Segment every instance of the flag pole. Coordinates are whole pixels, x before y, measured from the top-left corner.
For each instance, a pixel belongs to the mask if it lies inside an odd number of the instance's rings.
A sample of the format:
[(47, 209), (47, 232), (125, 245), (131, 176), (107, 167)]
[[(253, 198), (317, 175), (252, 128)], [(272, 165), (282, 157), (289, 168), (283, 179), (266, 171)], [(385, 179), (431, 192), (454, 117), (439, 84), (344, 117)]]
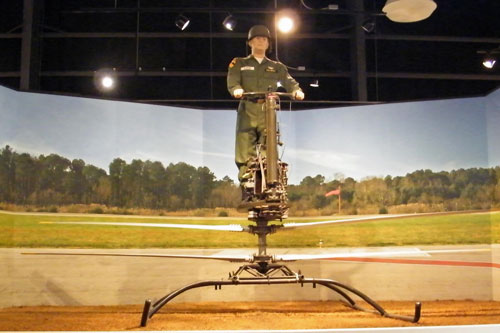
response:
[(341, 187), (339, 184), (339, 187), (335, 190), (330, 191), (326, 193), (325, 192), (325, 197), (327, 197), (333, 195), (337, 195), (339, 196), (338, 201), (338, 213), (340, 216), (341, 208)]
[(341, 187), (339, 184), (339, 208), (338, 215), (340, 215), (341, 209)]

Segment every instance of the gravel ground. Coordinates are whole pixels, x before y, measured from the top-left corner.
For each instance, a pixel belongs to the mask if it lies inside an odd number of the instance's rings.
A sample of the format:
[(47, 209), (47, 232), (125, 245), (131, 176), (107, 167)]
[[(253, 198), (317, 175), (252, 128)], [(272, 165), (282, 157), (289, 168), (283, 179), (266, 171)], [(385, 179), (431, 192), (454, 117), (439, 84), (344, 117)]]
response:
[[(117, 331), (150, 330), (191, 330), (298, 329), (314, 329), (380, 327), (462, 325), (485, 324), (500, 324), (500, 302), (458, 301), (442, 301), (424, 302), (422, 306), (422, 317), (417, 324), (381, 317), (377, 315), (353, 310), (337, 301), (333, 302), (226, 302), (175, 303), (167, 305), (149, 321), (147, 327), (139, 327), (142, 310), (142, 305), (117, 306), (76, 306), (72, 307), (52, 306), (20, 307), (0, 309), (0, 331), (89, 331), (96, 330), (103, 331), (110, 330)], [(379, 302), (386, 311), (396, 314), (413, 315), (414, 304), (410, 302)]]

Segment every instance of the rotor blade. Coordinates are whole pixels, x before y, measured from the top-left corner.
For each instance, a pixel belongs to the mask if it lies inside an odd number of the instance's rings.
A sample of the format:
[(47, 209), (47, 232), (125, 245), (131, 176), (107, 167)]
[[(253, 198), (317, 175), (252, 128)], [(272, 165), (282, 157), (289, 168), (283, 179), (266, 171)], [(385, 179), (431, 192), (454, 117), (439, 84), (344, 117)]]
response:
[(68, 222), (62, 222), (42, 221), (41, 224), (69, 224), (92, 225), (103, 225), (122, 226), (145, 227), (170, 228), (196, 229), (205, 230), (228, 231), (240, 232), (246, 230), (240, 225), (233, 224), (229, 225), (208, 225), (186, 224), (176, 224), (154, 223), (147, 223), (117, 222), (92, 222), (88, 221)]
[(344, 224), (351, 223), (366, 222), (384, 219), (401, 218), (406, 215), (391, 215), (389, 216), (376, 216), (356, 218), (340, 219), (336, 220), (332, 220), (313, 222), (306, 222), (298, 223), (294, 222), (288, 223), (283, 223), (283, 227), (287, 229), (303, 228), (312, 227), (324, 226), (336, 224)]
[(487, 252), (492, 250), (484, 247), (477, 249), (472, 249), (428, 250), (421, 250), (415, 249), (392, 251), (361, 252), (339, 253), (310, 254), (312, 255), (304, 254), (291, 254), (275, 255), (275, 261), (287, 261), (310, 260), (316, 260), (340, 258), (350, 258), (383, 257), (406, 256), (413, 256), (422, 254), (441, 253), (450, 253), (473, 252)]
[(491, 211), (487, 210), (480, 211), (474, 210), (476, 211), (459, 211), (447, 212), (425, 213), (406, 214), (384, 215), (380, 215), (367, 217), (353, 218), (333, 220), (313, 222), (293, 223), (284, 223), (283, 228), (287, 229), (291, 229), (312, 227), (329, 226), (327, 225), (344, 224), (352, 223), (369, 222), (383, 220), (407, 218), (423, 217), (430, 216), (453, 215), (463, 214), (480, 213), (488, 213)]
[(168, 254), (161, 254), (125, 253), (89, 253), (67, 252), (23, 252), (22, 255), (40, 255), (83, 256), (98, 256), (121, 257), (130, 257), (163, 258), (173, 258), (196, 259), (204, 259), (219, 260), (231, 262), (253, 262), (253, 255), (200, 255)]

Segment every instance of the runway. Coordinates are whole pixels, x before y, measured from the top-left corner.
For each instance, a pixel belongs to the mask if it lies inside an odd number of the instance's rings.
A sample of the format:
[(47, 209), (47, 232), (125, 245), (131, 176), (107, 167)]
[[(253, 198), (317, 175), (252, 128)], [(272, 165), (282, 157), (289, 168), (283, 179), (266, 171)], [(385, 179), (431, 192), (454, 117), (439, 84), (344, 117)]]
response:
[[(156, 249), (134, 250), (28, 249), (0, 249), (0, 266), (4, 268), (0, 272), (0, 307), (44, 305), (109, 305), (142, 304), (146, 298), (156, 299), (187, 284), (198, 281), (227, 279), (228, 273), (236, 270), (240, 264), (208, 260), (113, 257), (22, 255), (21, 252), (61, 252), (84, 253), (107, 252), (119, 253), (214, 254), (252, 254), (256, 249)], [(332, 279), (352, 286), (376, 300), (411, 301), (442, 300), (500, 300), (500, 245), (461, 245), (457, 246), (433, 246), (366, 248), (347, 249), (343, 248), (285, 249), (268, 249), (269, 254), (309, 253), (330, 253), (347, 252), (354, 253), (356, 257), (330, 260), (292, 262), (288, 265), (291, 269), (308, 277)], [(311, 300), (335, 300), (339, 297), (329, 289), (293, 284), (282, 286), (226, 286), (220, 290), (209, 288), (196, 289), (181, 295), (173, 302), (224, 301), (288, 301)], [(375, 251), (393, 252), (402, 250), (414, 252), (408, 256), (389, 256), (370, 258), (367, 253)], [(426, 253), (426, 251), (439, 250), (450, 250), (444, 253)], [(472, 249), (479, 251), (466, 252)]]

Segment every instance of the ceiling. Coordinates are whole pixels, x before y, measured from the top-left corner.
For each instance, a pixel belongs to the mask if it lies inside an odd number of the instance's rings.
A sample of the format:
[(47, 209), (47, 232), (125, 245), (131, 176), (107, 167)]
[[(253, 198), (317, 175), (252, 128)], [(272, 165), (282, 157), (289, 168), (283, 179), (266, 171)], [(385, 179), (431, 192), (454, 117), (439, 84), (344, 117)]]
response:
[[(0, 84), (15, 89), (73, 95), (212, 109), (235, 109), (237, 102), (230, 97), (226, 88), (227, 66), (234, 57), (246, 55), (248, 51), (245, 43), (248, 30), (254, 24), (266, 24), (274, 32), (272, 24), (275, 11), (287, 8), (294, 9), (300, 18), (300, 27), (291, 35), (278, 34), (276, 42), (279, 60), (290, 67), (290, 72), (299, 82), (306, 94), (306, 101), (293, 103), (293, 110), (399, 101), (463, 97), (485, 95), (498, 87), (500, 82), (500, 63), (490, 71), (481, 66), (482, 54), (477, 52), (498, 48), (500, 44), (500, 0), (435, 0), (438, 7), (428, 19), (414, 23), (394, 23), (381, 13), (386, 0), (271, 0), (267, 1), (171, 0), (17, 0), (2, 2), (2, 18), (0, 22)], [(110, 92), (101, 92), (94, 85), (94, 73), (101, 68), (113, 68), (119, 79), (118, 88)], [(239, 21), (233, 32), (225, 30), (221, 23), (230, 12)], [(173, 23), (180, 12), (190, 18), (191, 24), (181, 32)], [(370, 20), (376, 23), (375, 31), (365, 32), (360, 26)], [(332, 4), (338, 5), (338, 10), (322, 10)], [(309, 83), (317, 78), (319, 88), (310, 87)]]

